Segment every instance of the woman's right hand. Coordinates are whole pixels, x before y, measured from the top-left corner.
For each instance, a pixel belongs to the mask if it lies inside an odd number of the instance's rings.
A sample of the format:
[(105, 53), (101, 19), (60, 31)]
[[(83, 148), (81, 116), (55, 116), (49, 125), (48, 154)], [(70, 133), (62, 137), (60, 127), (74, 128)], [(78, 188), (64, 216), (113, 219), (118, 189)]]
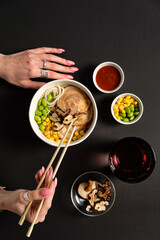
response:
[[(24, 199), (24, 194), (27, 190), (28, 191), (27, 196), (29, 200), (33, 202), (27, 214), (26, 219), (27, 221), (32, 222), (36, 214), (39, 205), (41, 200), (44, 199), (43, 205), (37, 219), (36, 223), (45, 221), (44, 220), (48, 211), (51, 207), (53, 198), (57, 184), (57, 179), (53, 180), (49, 188), (47, 188), (49, 182), (50, 182), (53, 171), (52, 166), (46, 175), (45, 179), (40, 189), (30, 191), (30, 190), (23, 189), (19, 189), (14, 191), (6, 191), (2, 188), (0, 192), (0, 197), (3, 204), (1, 204), (1, 209), (3, 210), (7, 210), (15, 213), (21, 216), (25, 210), (25, 209), (29, 202)], [(45, 170), (43, 166), (37, 173), (35, 177), (38, 184)]]

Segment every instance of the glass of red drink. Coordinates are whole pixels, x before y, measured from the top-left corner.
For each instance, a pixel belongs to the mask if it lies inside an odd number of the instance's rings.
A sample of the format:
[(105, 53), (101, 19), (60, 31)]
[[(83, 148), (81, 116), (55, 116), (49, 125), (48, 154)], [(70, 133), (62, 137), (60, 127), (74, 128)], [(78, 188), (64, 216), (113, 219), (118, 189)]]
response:
[(115, 144), (111, 150), (109, 154), (109, 161), (110, 167), (113, 173), (120, 179), (126, 182), (132, 183), (136, 183), (145, 180), (152, 172), (154, 168), (155, 164), (155, 158), (156, 160), (155, 154), (152, 148), (147, 142), (140, 138), (134, 137), (127, 137), (122, 139)]

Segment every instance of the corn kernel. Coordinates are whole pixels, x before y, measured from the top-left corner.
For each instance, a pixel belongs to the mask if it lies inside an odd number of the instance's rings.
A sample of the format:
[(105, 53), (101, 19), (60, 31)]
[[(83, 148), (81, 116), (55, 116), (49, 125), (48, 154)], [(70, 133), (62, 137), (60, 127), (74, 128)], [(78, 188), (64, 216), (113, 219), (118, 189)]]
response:
[(124, 109), (120, 112), (125, 113), (126, 113), (126, 111)]
[(49, 140), (53, 141), (55, 139), (52, 137), (51, 136)]
[(85, 134), (83, 129), (82, 131), (81, 129), (80, 134), (82, 136)]
[(119, 109), (124, 109), (124, 107), (125, 106), (121, 105), (120, 104)]
[(50, 134), (46, 135), (47, 138), (49, 139), (50, 138)]
[(119, 109), (117, 110), (116, 110), (113, 112), (118, 114), (119, 113)]
[(121, 97), (117, 100), (120, 102), (124, 101), (123, 100), (123, 98)]
[(134, 101), (133, 104), (136, 105), (138, 104), (137, 101)]
[(118, 105), (116, 103), (113, 107), (114, 110), (118, 109)]
[(44, 120), (42, 124), (45, 126), (47, 125), (47, 124)]
[(129, 95), (125, 97), (127, 98), (125, 99), (130, 99), (132, 97)]
[(127, 99), (125, 98), (124, 97), (123, 103), (127, 103)]
[(78, 139), (82, 137), (80, 134), (77, 138), (78, 138)]
[(56, 139), (55, 140), (59, 139), (59, 137), (54, 135), (52, 136)]
[(78, 131), (75, 131), (74, 135), (77, 136), (79, 135)]
[(64, 143), (68, 142), (68, 139), (66, 137), (64, 140)]
[(75, 135), (72, 139), (73, 141), (77, 140), (77, 137)]
[(61, 140), (60, 139), (56, 139), (56, 141), (58, 144)]
[(51, 120), (47, 117), (45, 121), (48, 122)]

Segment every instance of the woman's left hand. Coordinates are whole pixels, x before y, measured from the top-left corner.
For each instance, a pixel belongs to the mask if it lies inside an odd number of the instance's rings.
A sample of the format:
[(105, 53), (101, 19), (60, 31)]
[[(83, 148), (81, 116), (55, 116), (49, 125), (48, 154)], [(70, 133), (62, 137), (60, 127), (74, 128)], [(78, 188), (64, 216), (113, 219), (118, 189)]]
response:
[(33, 78), (43, 78), (42, 70), (44, 67), (44, 59), (46, 62), (45, 67), (45, 71), (47, 71), (47, 77), (45, 78), (52, 79), (73, 79), (72, 74), (78, 70), (78, 68), (74, 66), (76, 62), (69, 60), (65, 59), (54, 54), (61, 54), (66, 50), (59, 48), (40, 47), (42, 48), (31, 49), (13, 54), (8, 55), (0, 54), (0, 77), (4, 79), (8, 82), (14, 85), (24, 88), (31, 88), (38, 89), (46, 83), (42, 81), (34, 81)]

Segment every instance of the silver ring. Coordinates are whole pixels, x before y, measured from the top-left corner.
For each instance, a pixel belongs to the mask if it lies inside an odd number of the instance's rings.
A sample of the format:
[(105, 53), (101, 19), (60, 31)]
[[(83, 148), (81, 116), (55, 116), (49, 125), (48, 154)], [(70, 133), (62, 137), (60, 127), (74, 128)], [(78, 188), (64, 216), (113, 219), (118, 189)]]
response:
[(43, 63), (43, 69), (45, 69), (46, 65), (46, 60), (44, 60)]
[(42, 69), (41, 72), (41, 78), (48, 78), (48, 71)]
[(24, 197), (25, 201), (29, 202), (30, 200), (28, 198), (28, 194), (27, 196), (28, 192), (27, 190), (24, 194)]

